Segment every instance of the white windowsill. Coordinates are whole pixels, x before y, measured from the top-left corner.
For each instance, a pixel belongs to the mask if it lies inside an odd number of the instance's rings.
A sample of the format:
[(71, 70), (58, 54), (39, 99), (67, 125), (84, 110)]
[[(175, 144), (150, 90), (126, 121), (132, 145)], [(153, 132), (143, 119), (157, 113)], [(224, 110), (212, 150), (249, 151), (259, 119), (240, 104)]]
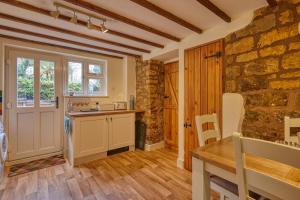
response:
[(109, 98), (109, 96), (95, 96), (97, 95), (90, 96), (86, 95), (80, 96), (76, 96), (64, 95), (64, 98)]

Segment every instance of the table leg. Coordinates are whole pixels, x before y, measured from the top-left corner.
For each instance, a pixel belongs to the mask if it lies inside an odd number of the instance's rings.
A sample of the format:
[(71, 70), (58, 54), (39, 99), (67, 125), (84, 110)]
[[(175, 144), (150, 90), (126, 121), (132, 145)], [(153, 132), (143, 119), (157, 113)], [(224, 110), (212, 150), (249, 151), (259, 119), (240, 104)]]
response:
[(210, 200), (210, 178), (209, 174), (205, 169), (205, 163), (201, 160), (193, 157), (192, 160), (192, 200)]

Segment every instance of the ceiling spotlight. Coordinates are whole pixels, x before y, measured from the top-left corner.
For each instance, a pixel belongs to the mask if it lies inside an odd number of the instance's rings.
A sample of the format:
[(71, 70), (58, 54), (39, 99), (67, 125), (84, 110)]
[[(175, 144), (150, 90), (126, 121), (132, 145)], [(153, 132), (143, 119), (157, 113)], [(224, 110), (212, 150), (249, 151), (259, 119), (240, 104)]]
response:
[(77, 16), (75, 11), (74, 10), (74, 15), (73, 16), (70, 20), (70, 22), (71, 22), (75, 24), (77, 24), (78, 20)]
[(56, 11), (52, 11), (50, 12), (51, 16), (57, 19), (59, 17), (60, 13), (57, 5), (56, 7)]
[(91, 17), (89, 17), (89, 19), (87, 23), (87, 27), (90, 29), (93, 29), (94, 26), (91, 21)]
[(109, 30), (105, 27), (104, 20), (100, 27), (101, 32), (104, 33), (108, 32)]

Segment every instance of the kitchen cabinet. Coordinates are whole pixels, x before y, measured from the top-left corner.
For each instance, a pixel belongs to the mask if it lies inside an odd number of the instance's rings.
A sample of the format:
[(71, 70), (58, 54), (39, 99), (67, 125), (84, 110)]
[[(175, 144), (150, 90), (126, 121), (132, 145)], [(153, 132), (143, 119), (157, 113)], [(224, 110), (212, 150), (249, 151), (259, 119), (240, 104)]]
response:
[(129, 146), (130, 150), (134, 150), (135, 136), (135, 113), (112, 114), (104, 115), (103, 113), (100, 115), (87, 116), (81, 115), (78, 117), (71, 117), (72, 125), (72, 133), (68, 135), (67, 156), (69, 161), (72, 166), (85, 162), (92, 161), (107, 156), (107, 151)]
[(118, 115), (114, 115), (110, 116), (109, 133), (109, 150), (111, 150), (127, 146), (130, 146), (134, 144), (135, 138), (135, 133), (134, 135), (135, 129), (135, 119), (134, 115), (130, 114), (122, 114)]

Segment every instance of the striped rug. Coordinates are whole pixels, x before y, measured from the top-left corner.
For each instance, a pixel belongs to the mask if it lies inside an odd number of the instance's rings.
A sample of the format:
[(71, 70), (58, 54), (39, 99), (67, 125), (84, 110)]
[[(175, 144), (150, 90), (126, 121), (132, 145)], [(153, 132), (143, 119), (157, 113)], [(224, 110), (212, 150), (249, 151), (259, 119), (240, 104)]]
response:
[(65, 163), (65, 159), (64, 159), (63, 155), (57, 155), (46, 158), (28, 162), (26, 163), (17, 164), (10, 167), (8, 175), (8, 177), (10, 177), (22, 174), (27, 173), (44, 168), (61, 164)]

